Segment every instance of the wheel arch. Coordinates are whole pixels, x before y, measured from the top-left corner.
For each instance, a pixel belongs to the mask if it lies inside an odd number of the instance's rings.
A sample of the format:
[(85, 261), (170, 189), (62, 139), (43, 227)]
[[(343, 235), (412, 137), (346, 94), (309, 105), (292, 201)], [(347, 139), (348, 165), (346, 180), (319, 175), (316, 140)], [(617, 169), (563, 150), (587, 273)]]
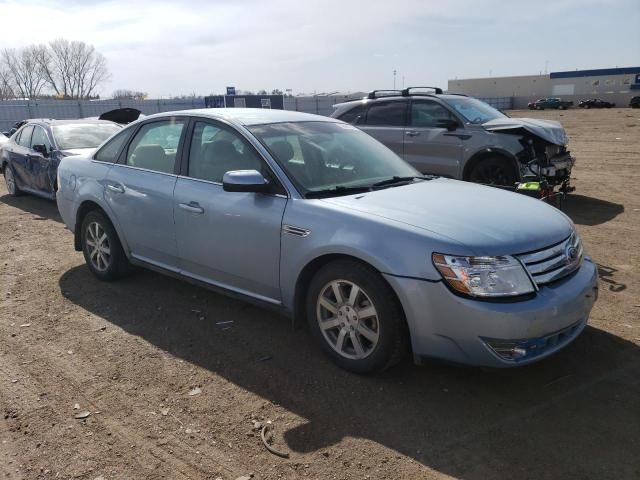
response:
[(82, 201), (76, 212), (74, 231), (74, 246), (76, 251), (82, 251), (81, 238), (81, 228), (83, 220), (88, 213), (92, 211), (98, 211), (104, 215), (109, 221), (113, 227), (123, 248), (126, 245), (123, 240), (117, 228), (115, 223), (107, 211), (100, 204), (93, 200), (89, 199)]
[(486, 148), (474, 154), (465, 164), (463, 170), (462, 178), (464, 181), (468, 181), (471, 172), (479, 163), (488, 158), (493, 158), (497, 157), (506, 159), (513, 167), (518, 178), (520, 178), (520, 168), (516, 157), (508, 151), (497, 148)]
[(369, 262), (353, 255), (341, 253), (326, 253), (314, 258), (305, 265), (300, 272), (295, 283), (292, 318), (294, 328), (304, 323), (305, 313), (306, 298), (309, 286), (314, 275), (324, 266), (334, 261), (341, 260), (349, 260), (357, 262), (370, 268), (377, 272), (389, 287), (393, 294), (403, 314), (406, 323), (406, 315), (402, 303), (393, 286), (388, 283), (381, 271)]

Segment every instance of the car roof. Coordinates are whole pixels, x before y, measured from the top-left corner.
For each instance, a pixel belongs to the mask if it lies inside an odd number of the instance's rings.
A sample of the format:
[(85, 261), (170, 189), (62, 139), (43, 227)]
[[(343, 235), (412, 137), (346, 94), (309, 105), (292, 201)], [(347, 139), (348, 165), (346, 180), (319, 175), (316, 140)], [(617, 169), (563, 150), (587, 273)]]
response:
[(338, 122), (340, 121), (329, 117), (288, 110), (249, 108), (208, 108), (206, 109), (197, 109), (165, 112), (148, 116), (143, 120), (179, 115), (186, 115), (208, 117), (215, 119), (219, 119), (228, 120), (246, 126), (265, 124), (289, 122), (321, 121), (324, 122)]
[(350, 100), (336, 104), (334, 107), (343, 107), (354, 106), (357, 104), (361, 104), (374, 103), (382, 101), (397, 100), (418, 99), (427, 98), (436, 99), (440, 98), (445, 100), (449, 99), (472, 98), (464, 94), (448, 93), (450, 94), (430, 94), (426, 93), (424, 94), (411, 95), (409, 96), (395, 95), (381, 96), (374, 99), (370, 99), (366, 97), (359, 99)]
[(86, 124), (107, 124), (118, 125), (114, 122), (105, 120), (89, 119), (72, 119), (66, 120), (44, 119), (29, 120), (26, 124), (35, 124), (55, 126), (58, 125)]

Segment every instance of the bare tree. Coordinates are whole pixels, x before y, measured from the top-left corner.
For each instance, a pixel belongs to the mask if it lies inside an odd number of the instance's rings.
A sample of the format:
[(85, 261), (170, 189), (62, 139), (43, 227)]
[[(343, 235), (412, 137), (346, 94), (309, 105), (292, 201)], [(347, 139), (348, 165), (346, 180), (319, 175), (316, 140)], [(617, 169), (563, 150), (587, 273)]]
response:
[(113, 92), (113, 99), (118, 99), (143, 100), (147, 98), (148, 94), (147, 92), (129, 90), (127, 89), (118, 89)]
[(80, 41), (71, 41), (64, 39), (58, 39), (50, 42), (48, 50), (39, 51), (38, 62), (48, 83), (58, 96), (75, 99), (92, 97), (98, 86), (104, 83), (110, 76), (107, 67), (106, 58), (92, 46)]
[(39, 96), (46, 85), (47, 80), (38, 61), (39, 51), (41, 47), (33, 45), (20, 50), (10, 49), (5, 49), (2, 53), (2, 62), (5, 68), (8, 73), (10, 82), (14, 88), (15, 93), (24, 98), (35, 98)]
[(15, 97), (12, 78), (11, 74), (7, 68), (0, 62), (0, 100), (5, 100), (10, 99)]

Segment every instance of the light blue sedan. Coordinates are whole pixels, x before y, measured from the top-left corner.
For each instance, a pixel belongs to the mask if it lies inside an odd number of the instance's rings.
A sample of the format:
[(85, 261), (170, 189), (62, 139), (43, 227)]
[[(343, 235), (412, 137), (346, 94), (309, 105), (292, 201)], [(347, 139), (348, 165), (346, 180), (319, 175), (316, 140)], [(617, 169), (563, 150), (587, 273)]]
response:
[(298, 321), (306, 320), (316, 342), (337, 365), (362, 374), (390, 367), (411, 352), (417, 360), (428, 356), (464, 364), (498, 367), (521, 365), (542, 359), (570, 343), (583, 330), (597, 295), (597, 274), (569, 217), (547, 204), (515, 193), (443, 178), (424, 176), (374, 139), (350, 125), (334, 119), (288, 111), (249, 109), (207, 109), (157, 114), (130, 125), (104, 143), (92, 156), (65, 157), (58, 170), (57, 204), (67, 227), (75, 234), (75, 249), (83, 251), (89, 269), (100, 279), (113, 280), (129, 272), (136, 264), (282, 310)]

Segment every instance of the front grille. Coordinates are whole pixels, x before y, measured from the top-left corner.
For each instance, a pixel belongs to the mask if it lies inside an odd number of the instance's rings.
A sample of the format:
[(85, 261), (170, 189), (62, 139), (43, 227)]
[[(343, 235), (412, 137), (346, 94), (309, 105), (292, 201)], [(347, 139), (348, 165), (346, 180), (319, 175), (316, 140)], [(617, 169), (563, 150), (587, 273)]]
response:
[(578, 234), (574, 232), (571, 236), (559, 243), (543, 249), (523, 254), (517, 255), (517, 257), (522, 263), (538, 286), (551, 283), (564, 277), (579, 268), (583, 259), (583, 250), (582, 243)]

